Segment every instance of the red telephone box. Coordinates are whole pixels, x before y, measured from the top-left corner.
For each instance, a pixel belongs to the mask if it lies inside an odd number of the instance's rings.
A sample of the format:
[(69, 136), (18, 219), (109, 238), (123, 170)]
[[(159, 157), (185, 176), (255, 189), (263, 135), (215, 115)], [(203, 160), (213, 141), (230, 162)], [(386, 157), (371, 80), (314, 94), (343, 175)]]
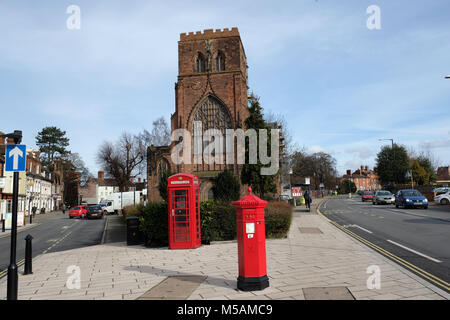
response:
[(168, 178), (168, 205), (169, 213), (169, 249), (187, 249), (196, 248), (201, 245), (200, 204), (199, 181), (197, 176), (187, 173), (174, 174)]
[(238, 251), (239, 276), (237, 285), (239, 290), (248, 291), (262, 290), (269, 286), (269, 280), (267, 276), (266, 263), (265, 229), (264, 209), (268, 202), (263, 200), (256, 196), (251, 194), (251, 188), (248, 187), (249, 194), (241, 199), (232, 203), (236, 207), (237, 229)]

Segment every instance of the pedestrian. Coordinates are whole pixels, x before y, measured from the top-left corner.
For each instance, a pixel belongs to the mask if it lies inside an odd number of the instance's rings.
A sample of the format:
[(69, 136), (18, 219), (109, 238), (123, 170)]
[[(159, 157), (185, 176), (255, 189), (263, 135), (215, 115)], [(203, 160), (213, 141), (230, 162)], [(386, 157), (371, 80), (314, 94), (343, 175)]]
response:
[(65, 213), (66, 208), (65, 204), (62, 204), (62, 210), (63, 216)]
[(37, 211), (37, 207), (35, 205), (34, 207), (33, 205), (32, 210), (33, 217), (35, 217), (36, 211)]
[(304, 197), (305, 201), (305, 205), (310, 211), (310, 205), (312, 201), (311, 197), (308, 191), (305, 191)]

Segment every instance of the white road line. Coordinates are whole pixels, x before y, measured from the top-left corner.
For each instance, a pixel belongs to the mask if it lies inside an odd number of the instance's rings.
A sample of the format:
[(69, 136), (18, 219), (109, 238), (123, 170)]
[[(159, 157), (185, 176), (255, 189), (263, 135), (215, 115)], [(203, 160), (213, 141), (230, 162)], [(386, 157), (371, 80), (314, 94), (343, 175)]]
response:
[(428, 259), (432, 261), (437, 263), (441, 263), (442, 261), (436, 259), (428, 256), (419, 252), (404, 246), (395, 242), (391, 240), (387, 240), (387, 241), (404, 249), (414, 253), (418, 255)]
[(373, 232), (362, 227), (354, 224), (350, 224), (352, 225), (344, 225), (345, 228), (352, 227), (358, 228), (368, 233), (372, 234)]

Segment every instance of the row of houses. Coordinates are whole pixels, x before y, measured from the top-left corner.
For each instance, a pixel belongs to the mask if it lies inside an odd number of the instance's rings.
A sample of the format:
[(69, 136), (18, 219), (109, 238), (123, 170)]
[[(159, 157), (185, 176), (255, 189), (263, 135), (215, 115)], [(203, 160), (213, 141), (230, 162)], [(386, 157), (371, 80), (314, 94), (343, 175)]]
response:
[[(340, 180), (350, 180), (356, 184), (357, 190), (365, 190), (372, 191), (382, 189), (382, 187), (379, 181), (379, 178), (376, 172), (376, 166), (372, 170), (367, 166), (362, 166), (358, 169), (353, 172), (351, 170), (347, 170), (345, 175)], [(435, 183), (437, 185), (446, 185), (450, 184), (450, 166), (446, 166), (444, 167), (439, 167), (436, 172), (437, 176)]]
[[(53, 172), (48, 172), (43, 169), (41, 163), (39, 150), (31, 149), (26, 149), (26, 171), (19, 173), (18, 206), (18, 213), (23, 212), (25, 216), (30, 214), (34, 206), (37, 213), (57, 210), (62, 206), (64, 189), (61, 159), (57, 158), (54, 164)], [(12, 212), (13, 186), (13, 173), (4, 171), (6, 144), (14, 144), (13, 139), (7, 138), (7, 139), (0, 137), (0, 216), (2, 220), (6, 214)], [(0, 135), (4, 134), (0, 131)]]

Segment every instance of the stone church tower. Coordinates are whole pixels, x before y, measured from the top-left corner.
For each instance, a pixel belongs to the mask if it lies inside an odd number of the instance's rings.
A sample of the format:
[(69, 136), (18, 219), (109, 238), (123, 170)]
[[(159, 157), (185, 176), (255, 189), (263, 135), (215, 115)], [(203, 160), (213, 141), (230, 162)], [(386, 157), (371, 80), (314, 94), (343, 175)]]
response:
[[(194, 121), (201, 121), (203, 130), (214, 128), (218, 129), (224, 134), (226, 129), (244, 128), (244, 120), (248, 117), (247, 101), (248, 97), (247, 88), (247, 65), (245, 51), (237, 28), (217, 30), (210, 29), (200, 32), (185, 34), (180, 34), (180, 40), (178, 44), (178, 78), (175, 87), (175, 111), (171, 116), (171, 126), (172, 132), (177, 129), (185, 129), (194, 134)], [(188, 172), (197, 175), (200, 179), (201, 201), (211, 199), (213, 180), (220, 172), (227, 168), (233, 171), (239, 178), (241, 166), (237, 165), (236, 156), (233, 164), (214, 164), (196, 163), (176, 165), (171, 161), (170, 153), (175, 143), (169, 146), (155, 147), (148, 147), (148, 196), (150, 201), (160, 200), (158, 188), (162, 173), (169, 168), (173, 173)]]

